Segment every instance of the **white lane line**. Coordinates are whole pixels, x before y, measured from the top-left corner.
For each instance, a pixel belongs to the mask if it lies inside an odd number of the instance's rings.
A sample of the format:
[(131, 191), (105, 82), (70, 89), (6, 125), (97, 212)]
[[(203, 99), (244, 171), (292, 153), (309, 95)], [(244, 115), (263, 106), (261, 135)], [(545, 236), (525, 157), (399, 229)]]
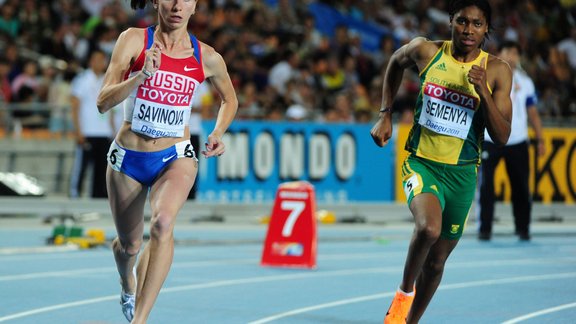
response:
[[(91, 268), (83, 269), (42, 272), (0, 276), (0, 282), (5, 281), (28, 280), (59, 277), (69, 277), (81, 275), (107, 273), (116, 271), (116, 267), (104, 267), (100, 268)], [(532, 258), (512, 260), (498, 260), (450, 263), (449, 268), (472, 268), (483, 267), (506, 266), (544, 264), (550, 264), (551, 259), (557, 262), (576, 262), (576, 258), (572, 257), (564, 257), (566, 258), (536, 259)], [(172, 265), (172, 269), (185, 268), (190, 268), (240, 264), (257, 264), (257, 260), (253, 258), (244, 258), (246, 259), (224, 260), (214, 260), (183, 262), (177, 262)], [(342, 261), (342, 260), (366, 258), (367, 259), (381, 257), (384, 255), (389, 256), (389, 253), (367, 253), (363, 254), (340, 254), (321, 257), (322, 260), (335, 260)]]
[(327, 303), (310, 306), (296, 309), (281, 313), (276, 314), (265, 318), (250, 322), (247, 324), (259, 324), (266, 323), (283, 318), (292, 316), (304, 313), (327, 308), (336, 307), (349, 304), (363, 302), (392, 296), (396, 293), (394, 292), (389, 292), (363, 296), (347, 299), (335, 301)]
[(64, 252), (75, 251), (79, 250), (79, 246), (70, 244), (71, 245), (55, 246), (48, 246), (26, 247), (0, 248), (0, 255), (16, 255), (32, 253), (57, 253)]
[(26, 280), (47, 278), (60, 277), (70, 277), (80, 275), (90, 274), (105, 273), (109, 272), (116, 271), (116, 268), (112, 267), (107, 267), (105, 268), (92, 268), (86, 269), (54, 271), (48, 272), (31, 273), (15, 275), (10, 275), (0, 276), (0, 282), (5, 281), (9, 281)]
[(54, 260), (69, 259), (73, 259), (73, 261), (80, 259), (92, 259), (96, 257), (110, 257), (113, 253), (109, 250), (105, 251), (96, 251), (92, 250), (86, 251), (84, 250), (77, 253), (53, 253), (31, 254), (4, 255), (0, 255), (0, 260), (5, 263), (8, 262), (27, 262), (31, 261), (38, 262), (46, 260), (52, 261)]
[[(112, 252), (108, 249), (95, 249), (80, 251), (85, 253), (58, 253), (61, 252), (67, 252), (79, 250), (75, 245), (59, 247), (55, 246), (28, 248), (23, 249), (38, 249), (38, 252), (43, 252), (45, 253), (14, 254), (10, 251), (16, 251), (21, 248), (6, 248), (6, 253), (2, 253), (3, 248), (0, 248), (0, 260), (3, 262), (23, 262), (44, 260), (65, 259), (79, 259), (86, 258), (93, 259), (95, 256), (100, 257), (109, 257)], [(389, 252), (367, 252), (363, 251), (358, 253), (325, 253), (328, 251), (341, 250), (341, 247), (324, 246), (320, 249), (324, 252), (319, 255), (319, 259), (335, 257), (339, 255), (345, 256), (350, 255), (389, 255)], [(457, 252), (463, 255), (469, 255), (470, 253), (493, 254), (493, 250), (487, 250), (484, 248), (470, 248), (463, 246)], [(525, 247), (521, 246), (516, 247), (512, 246), (503, 249), (499, 249), (499, 255), (508, 254), (516, 255), (519, 250), (525, 251)], [(177, 252), (178, 257), (191, 255), (198, 256), (211, 255), (211, 253), (206, 253), (196, 250), (182, 250)], [(256, 247), (249, 247), (247, 246), (242, 248), (241, 253), (260, 253), (262, 249), (260, 246)], [(570, 251), (574, 249), (574, 244), (570, 245), (554, 245), (555, 250), (562, 250), (562, 248), (570, 249)], [(216, 250), (222, 246), (215, 246)], [(400, 253), (406, 253), (402, 250)]]
[[(225, 280), (205, 283), (172, 287), (162, 289), (160, 293), (167, 293), (220, 287), (247, 284), (299, 279), (315, 277), (342, 276), (376, 273), (381, 273), (388, 272), (393, 273), (399, 271), (400, 267), (396, 268), (373, 268), (349, 270), (339, 270), (327, 272), (300, 273), (296, 274), (281, 275), (261, 277), (257, 277), (238, 279)], [(96, 298), (83, 300), (49, 306), (12, 314), (0, 317), (0, 322), (16, 319), (42, 313), (68, 308), (103, 302), (111, 300), (118, 299), (118, 295), (106, 296)]]
[[(394, 273), (401, 270), (401, 265), (396, 267), (376, 268), (354, 269), (307, 273), (303, 273), (284, 275), (224, 280), (205, 283), (172, 287), (162, 289), (161, 293), (167, 293), (191, 290), (203, 289), (247, 284), (286, 280), (291, 280), (316, 277), (320, 276), (324, 278), (330, 276), (343, 276), (363, 274), (390, 273)], [(118, 298), (118, 296), (114, 295), (97, 298), (78, 301), (39, 308), (0, 317), (0, 322), (46, 312), (67, 308), (102, 302)], [(500, 282), (507, 283), (551, 279), (576, 276), (576, 273), (541, 276), (533, 276), (503, 279), (448, 285), (439, 287), (439, 289), (455, 289)], [(518, 264), (518, 260), (510, 260), (512, 261), (490, 262), (490, 266), (503, 265)], [(472, 267), (474, 262), (467, 262), (460, 264), (452, 264), (451, 267)], [(531, 259), (526, 259), (519, 264), (541, 262), (541, 260)], [(388, 296), (389, 292), (384, 294), (372, 295), (381, 297), (371, 297), (373, 298), (382, 298)], [(313, 310), (320, 309), (333, 306), (315, 306)], [(343, 305), (349, 302), (345, 301), (340, 301), (337, 305)], [(485, 265), (488, 263), (484, 262), (478, 262), (478, 265)], [(89, 273), (88, 269), (80, 270), (84, 273)], [(284, 317), (291, 315), (281, 316)]]
[(574, 303), (566, 304), (541, 310), (518, 317), (509, 320), (502, 323), (503, 324), (513, 324), (518, 323), (522, 321), (528, 320), (533, 318), (551, 313), (560, 311), (571, 308), (575, 308), (576, 306), (576, 302)]
[[(0, 282), (5, 281), (27, 280), (48, 278), (53, 277), (69, 277), (81, 275), (95, 274), (112, 272), (113, 274), (117, 271), (115, 267), (102, 267), (100, 268), (92, 268), (72, 270), (68, 270), (45, 272), (31, 273), (15, 275), (8, 275), (0, 276)], [(203, 261), (189, 262), (175, 263), (172, 265), (172, 269), (179, 268), (189, 268), (219, 265), (249, 264), (255, 263), (254, 259), (238, 259), (236, 260), (225, 260)]]
[[(361, 296), (349, 299), (340, 300), (296, 309), (276, 314), (250, 322), (249, 324), (259, 324), (268, 323), (272, 321), (304, 313), (317, 310), (345, 305), (355, 303), (373, 300), (390, 296), (395, 293), (393, 292), (384, 293), (371, 295)], [(576, 277), (576, 272), (548, 275), (527, 276), (508, 278), (476, 281), (442, 285), (437, 289), (442, 290), (446, 290), (468, 288), (478, 286), (492, 285), (507, 284), (523, 282), (547, 280), (552, 280), (566, 278)]]
[[(41, 246), (26, 248), (0, 248), (0, 260), (4, 261), (21, 261), (49, 259), (49, 260), (58, 259), (82, 258), (84, 257), (92, 259), (95, 255), (99, 256), (101, 255), (110, 256), (111, 250), (89, 250), (84, 253), (59, 253), (62, 252), (67, 252), (79, 250), (75, 245), (70, 246), (49, 246), (45, 247)], [(462, 246), (454, 253), (465, 255), (471, 253), (492, 254), (494, 250), (483, 248), (479, 248), (467, 245), (468, 246)], [(519, 245), (513, 245), (509, 246), (490, 246), (493, 248), (499, 248), (499, 254), (515, 254), (520, 250), (525, 251), (527, 246)], [(190, 255), (202, 255), (206, 254), (195, 250), (191, 251), (187, 250), (177, 252), (177, 256)], [(574, 244), (553, 245), (556, 250), (562, 250), (566, 249), (570, 251), (574, 250)], [(242, 252), (248, 252), (261, 251), (261, 246), (254, 247), (250, 246), (244, 246)], [(320, 249), (323, 251), (341, 250), (341, 247), (335, 246), (324, 246)], [(224, 246), (214, 246), (214, 248), (221, 248)], [(19, 251), (26, 254), (13, 253)], [(318, 258), (322, 258), (321, 254)]]
[[(111, 258), (113, 252), (109, 249), (92, 249), (88, 250), (81, 250), (77, 253), (48, 253), (3, 255), (0, 252), (0, 262), (25, 262), (42, 260), (69, 259), (92, 259), (96, 257), (100, 257)], [(178, 257), (193, 255), (198, 257), (202, 257), (208, 255), (214, 255), (213, 250), (209, 253), (196, 250), (184, 250), (176, 252)], [(243, 249), (238, 252), (240, 253), (261, 253), (261, 246), (257, 249)]]
[[(327, 272), (302, 273), (294, 274), (226, 280), (197, 284), (179, 286), (162, 289), (161, 293), (168, 293), (192, 290), (204, 289), (247, 284), (300, 279), (316, 277), (343, 276), (363, 274), (372, 274), (398, 271), (402, 267), (390, 267), (388, 268), (372, 268), (348, 270), (339, 270)], [(107, 301), (117, 299), (118, 295), (111, 295), (102, 297), (44, 307), (0, 317), (0, 322), (6, 321), (61, 309), (75, 307)], [(491, 284), (496, 284), (555, 279), (564, 278), (575, 277), (576, 273), (537, 276), (531, 276), (481, 281), (457, 284), (453, 284), (439, 287), (439, 289), (456, 289)], [(348, 300), (344, 300), (316, 306), (305, 311), (299, 310), (290, 311), (290, 314), (280, 316), (279, 318), (285, 317), (313, 310), (344, 305), (351, 302)], [(354, 298), (355, 302), (371, 300), (388, 296), (393, 293), (389, 292), (388, 293), (373, 295), (369, 297), (360, 297)]]
[[(102, 268), (93, 268), (73, 270), (68, 270), (32, 273), (13, 275), (6, 275), (0, 276), (0, 282), (5, 281), (28, 280), (56, 277), (65, 277), (81, 275), (115, 272), (116, 271), (116, 267), (104, 267)], [(257, 264), (257, 259), (251, 258), (244, 258), (246, 259), (226, 260), (211, 260), (203, 261), (179, 262), (172, 264), (172, 269), (183, 268), (189, 268), (209, 266), (229, 265), (238, 264)], [(339, 254), (322, 257), (323, 260), (363, 259), (377, 258), (390, 255), (387, 253), (367, 253), (363, 254)]]
[(81, 306), (91, 304), (107, 301), (114, 300), (119, 300), (119, 295), (115, 295), (111, 296), (106, 296), (97, 298), (89, 299), (73, 302), (61, 304), (40, 308), (30, 310), (6, 316), (0, 318), (0, 322), (3, 322), (20, 318), (42, 313), (54, 311), (62, 309)]

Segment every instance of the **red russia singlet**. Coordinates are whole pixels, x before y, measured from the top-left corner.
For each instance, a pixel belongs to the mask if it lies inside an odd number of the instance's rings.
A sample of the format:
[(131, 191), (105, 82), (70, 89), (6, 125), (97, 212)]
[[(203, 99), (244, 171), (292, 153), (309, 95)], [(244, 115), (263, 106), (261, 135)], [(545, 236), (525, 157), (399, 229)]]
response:
[[(172, 58), (162, 53), (160, 66), (153, 76), (136, 88), (124, 102), (124, 115), (125, 120), (132, 123), (131, 128), (134, 132), (154, 138), (165, 137), (182, 137), (190, 119), (191, 107), (196, 87), (204, 81), (205, 77), (202, 65), (202, 59), (199, 41), (193, 36), (189, 35), (194, 51), (194, 55), (187, 58)], [(137, 59), (125, 75), (125, 80), (142, 70), (145, 57), (145, 51), (152, 46), (155, 26), (149, 26), (145, 32), (145, 46)]]

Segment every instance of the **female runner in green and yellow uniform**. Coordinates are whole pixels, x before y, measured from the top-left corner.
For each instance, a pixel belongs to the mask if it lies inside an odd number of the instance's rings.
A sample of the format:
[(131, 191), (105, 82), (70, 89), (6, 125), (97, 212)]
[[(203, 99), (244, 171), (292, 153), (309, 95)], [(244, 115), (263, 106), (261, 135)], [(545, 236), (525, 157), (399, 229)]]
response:
[(415, 226), (404, 268), (402, 281), (385, 318), (385, 323), (417, 323), (421, 317), (440, 283), (445, 262), (461, 237), (476, 188), (477, 178), (477, 167), (480, 161), (481, 146), (485, 127), (496, 144), (505, 144), (510, 133), (511, 111), (510, 93), (512, 80), (511, 70), (504, 61), (485, 52), (480, 48), (491, 27), (491, 8), (487, 0), (458, 0), (450, 2), (449, 11), (452, 36), (450, 41), (431, 41), (424, 38), (416, 38), (396, 51), (393, 55), (385, 73), (381, 114), (371, 131), (371, 135), (378, 146), (385, 146), (392, 135), (391, 106), (402, 79), (404, 69), (416, 65), (420, 73), (421, 86), (415, 110), (414, 122), (405, 147), (410, 154), (402, 166), (403, 184), (409, 207), (415, 220)]

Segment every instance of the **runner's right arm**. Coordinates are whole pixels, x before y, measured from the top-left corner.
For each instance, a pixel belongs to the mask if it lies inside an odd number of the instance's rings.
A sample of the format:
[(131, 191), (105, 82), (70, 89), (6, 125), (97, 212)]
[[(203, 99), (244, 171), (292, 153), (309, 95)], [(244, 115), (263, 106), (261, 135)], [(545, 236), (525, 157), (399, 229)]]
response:
[[(434, 42), (430, 41), (423, 37), (417, 37), (394, 52), (387, 67), (385, 72), (382, 92), (382, 101), (381, 108), (391, 108), (395, 97), (402, 82), (404, 70), (416, 64), (419, 68), (430, 59), (438, 49), (438, 45)], [(381, 147), (387, 144), (392, 135), (391, 111), (384, 113), (380, 113), (379, 119), (370, 132), (375, 144)]]
[[(97, 104), (98, 109), (102, 114), (124, 101), (132, 92), (137, 87), (147, 79), (147, 75), (141, 71), (128, 79), (124, 80), (124, 76), (139, 54), (144, 42), (144, 34), (141, 29), (130, 28), (121, 33), (117, 41), (108, 67), (104, 79), (103, 84), (98, 97)], [(153, 74), (156, 70), (152, 65), (147, 62), (145, 63), (146, 70)], [(147, 61), (150, 59), (147, 52)]]

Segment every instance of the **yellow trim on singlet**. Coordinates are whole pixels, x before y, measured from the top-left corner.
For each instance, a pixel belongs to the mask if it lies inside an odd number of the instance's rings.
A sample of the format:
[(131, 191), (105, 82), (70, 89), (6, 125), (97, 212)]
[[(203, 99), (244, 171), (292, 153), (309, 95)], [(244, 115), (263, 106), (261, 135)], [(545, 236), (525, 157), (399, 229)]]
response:
[[(453, 56), (451, 50), (451, 41), (447, 41), (448, 44), (446, 44), (447, 48), (447, 53), (449, 57), (454, 63), (461, 64), (469, 64), (470, 66), (475, 65), (480, 65), (479, 63), (480, 63), (483, 57), (486, 57), (483, 68), (486, 69), (488, 64), (489, 55), (488, 53), (481, 50), (477, 58), (473, 61), (464, 63), (464, 62), (457, 61)], [(487, 81), (486, 84), (488, 88), (490, 93), (492, 93), (492, 89), (489, 83)]]

